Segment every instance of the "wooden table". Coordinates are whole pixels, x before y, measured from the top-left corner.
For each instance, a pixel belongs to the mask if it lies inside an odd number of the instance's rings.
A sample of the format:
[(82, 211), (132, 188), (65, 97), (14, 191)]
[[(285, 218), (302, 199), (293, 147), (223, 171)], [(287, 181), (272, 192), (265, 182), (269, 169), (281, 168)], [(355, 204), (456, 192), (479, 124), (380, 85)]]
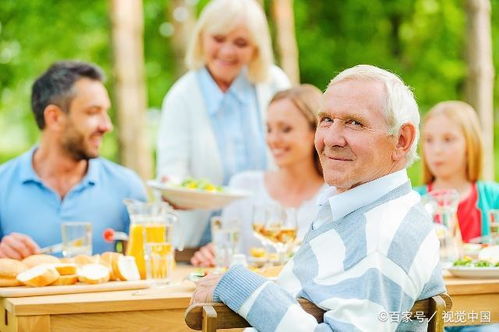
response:
[(41, 332), (52, 331), (91, 331), (95, 332), (104, 331), (146, 331), (150, 332), (161, 331), (193, 331), (184, 324), (184, 311), (188, 306), (194, 286), (192, 282), (182, 280), (194, 268), (185, 266), (177, 266), (173, 280), (177, 285), (161, 288), (93, 293), (41, 296), (13, 298), (1, 298), (3, 314), (0, 320), (0, 332), (27, 331)]
[[(452, 312), (452, 320), (447, 322), (446, 325), (473, 325), (480, 324), (480, 314), (490, 312), (490, 323), (499, 323), (499, 279), (473, 279), (455, 278), (446, 276), (445, 279), (447, 290), (453, 301)], [(479, 315), (477, 320), (472, 320), (475, 312)], [(462, 317), (464, 312), (466, 319), (463, 321)], [(487, 324), (483, 320), (482, 324)]]
[[(193, 268), (178, 265), (174, 279), (177, 285), (164, 288), (154, 288), (136, 291), (124, 291), (63, 295), (41, 296), (18, 298), (5, 298), (1, 299), (4, 314), (0, 322), (0, 332), (27, 331), (35, 331), (39, 332), (52, 331), (130, 331), (167, 331), (171, 332), (184, 331), (192, 331), (184, 324), (184, 311), (188, 305), (193, 288), (193, 284), (187, 281), (179, 283)], [(454, 320), (446, 325), (465, 325), (476, 324), (480, 322), (467, 319), (462, 323), (456, 318), (458, 312), (464, 312), (467, 318), (470, 313), (476, 312), (479, 319), (481, 311), (490, 312), (492, 322), (499, 322), (499, 279), (488, 280), (484, 279), (479, 280), (451, 278), (446, 278), (447, 289), (454, 303), (452, 310)]]

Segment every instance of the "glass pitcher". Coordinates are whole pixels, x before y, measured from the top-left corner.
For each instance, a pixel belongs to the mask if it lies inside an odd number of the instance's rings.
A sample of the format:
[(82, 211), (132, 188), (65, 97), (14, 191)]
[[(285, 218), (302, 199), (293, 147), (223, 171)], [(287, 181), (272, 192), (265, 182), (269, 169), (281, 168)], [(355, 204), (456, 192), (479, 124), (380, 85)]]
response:
[(443, 267), (447, 267), (460, 257), (462, 253), (462, 241), (457, 214), (457, 209), (459, 202), (459, 193), (455, 190), (436, 190), (428, 193), (423, 200), (423, 204), (432, 217), (437, 235), (440, 243), (440, 257)]
[[(144, 255), (145, 251), (144, 248), (147, 243), (167, 243), (170, 251), (171, 257), (173, 257), (173, 246), (174, 228), (178, 221), (178, 217), (174, 213), (171, 207), (167, 204), (163, 202), (144, 202), (133, 200), (125, 200), (130, 219), (130, 224), (129, 237), (126, 254), (130, 256), (134, 256), (142, 279), (146, 279), (146, 264)], [(178, 242), (177, 249), (182, 250), (182, 234), (180, 234), (180, 227), (177, 227), (177, 237), (176, 241)]]

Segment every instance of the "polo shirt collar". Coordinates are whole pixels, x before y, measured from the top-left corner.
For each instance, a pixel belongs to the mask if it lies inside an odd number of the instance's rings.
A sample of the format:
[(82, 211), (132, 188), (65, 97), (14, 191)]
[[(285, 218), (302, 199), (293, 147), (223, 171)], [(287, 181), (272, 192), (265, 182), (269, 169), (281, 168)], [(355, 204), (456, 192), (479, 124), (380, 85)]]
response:
[(229, 94), (235, 97), (239, 103), (246, 103), (247, 98), (245, 96), (251, 84), (247, 78), (247, 68), (244, 67), (229, 88), (226, 93), (222, 92), (205, 66), (199, 70), (199, 73), (201, 81), (209, 97), (207, 101), (207, 108), (208, 114), (213, 115), (221, 110), (221, 105), (226, 94)]
[[(22, 155), (20, 157), (20, 166), (19, 179), (23, 184), (31, 181), (38, 183), (43, 183), (41, 179), (35, 171), (33, 167), (33, 156), (35, 152), (38, 148), (38, 146), (35, 146)], [(80, 182), (77, 186), (86, 185), (95, 185), (98, 181), (100, 158), (95, 159), (90, 159), (88, 168), (87, 172)]]
[(341, 193), (336, 193), (336, 189), (333, 187), (330, 188), (321, 195), (319, 204), (321, 208), (328, 205), (331, 213), (333, 222), (342, 218), (354, 211), (362, 207), (369, 205), (396, 188), (408, 182), (409, 180), (406, 169), (405, 168), (401, 170), (382, 177)]
[(34, 152), (37, 150), (38, 146), (31, 147), (31, 149), (20, 156), (20, 167), (19, 178), (22, 183), (26, 183), (31, 181), (33, 182), (42, 183), (41, 179), (36, 173), (33, 168), (33, 164), (32, 163)]

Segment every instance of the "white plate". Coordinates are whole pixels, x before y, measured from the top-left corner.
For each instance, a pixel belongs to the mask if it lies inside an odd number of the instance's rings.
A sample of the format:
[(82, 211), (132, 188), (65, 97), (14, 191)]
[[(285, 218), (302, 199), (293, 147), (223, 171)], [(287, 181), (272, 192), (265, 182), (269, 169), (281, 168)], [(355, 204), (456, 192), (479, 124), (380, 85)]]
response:
[(495, 246), (491, 246), (481, 249), (477, 257), (481, 260), (485, 260), (489, 261), (494, 264), (498, 262), (499, 262), (499, 245), (493, 245)]
[(219, 209), (225, 206), (235, 200), (247, 197), (252, 194), (245, 191), (235, 190), (225, 187), (223, 192), (212, 192), (195, 189), (182, 188), (159, 182), (159, 181), (152, 180), (147, 182), (148, 185), (153, 188), (159, 190), (164, 198), (173, 204), (180, 207), (188, 209), (199, 209), (212, 210)]
[(447, 269), (452, 274), (457, 277), (464, 278), (499, 278), (499, 267), (472, 267), (458, 266), (454, 266)]

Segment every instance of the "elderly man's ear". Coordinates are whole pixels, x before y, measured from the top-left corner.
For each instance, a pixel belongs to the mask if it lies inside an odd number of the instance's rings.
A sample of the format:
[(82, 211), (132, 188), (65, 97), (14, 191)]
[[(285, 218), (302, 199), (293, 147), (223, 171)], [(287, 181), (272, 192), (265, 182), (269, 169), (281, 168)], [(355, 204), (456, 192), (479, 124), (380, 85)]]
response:
[(48, 104), (44, 110), (44, 116), (46, 128), (58, 129), (62, 128), (63, 123), (66, 115), (64, 111), (58, 106), (53, 104)]
[(416, 137), (416, 129), (414, 125), (410, 123), (407, 123), (402, 125), (400, 129), (398, 134), (398, 138), (394, 152), (392, 153), (392, 157), (393, 161), (398, 161), (403, 158), (407, 155)]

